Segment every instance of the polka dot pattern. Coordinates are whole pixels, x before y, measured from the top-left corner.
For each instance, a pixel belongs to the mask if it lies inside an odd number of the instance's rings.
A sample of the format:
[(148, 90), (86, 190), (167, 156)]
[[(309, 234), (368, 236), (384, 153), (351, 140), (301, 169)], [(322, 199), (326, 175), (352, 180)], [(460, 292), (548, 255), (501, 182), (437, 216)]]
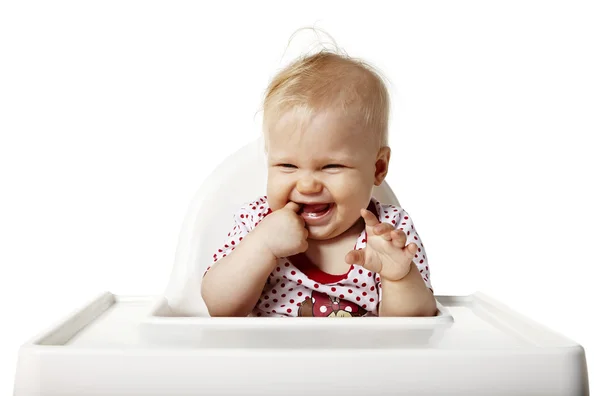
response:
[[(258, 316), (298, 316), (303, 304), (312, 303), (311, 297), (313, 292), (325, 293), (331, 297), (346, 301), (363, 308), (367, 315), (377, 315), (378, 306), (382, 295), (381, 280), (380, 275), (353, 264), (345, 279), (334, 283), (326, 284), (309, 278), (286, 258), (280, 258), (275, 269), (270, 275), (252, 314)], [(266, 195), (245, 205), (235, 214), (233, 226), (223, 244), (213, 255), (213, 262), (217, 261), (233, 251), (246, 235), (264, 218), (272, 212), (268, 206)], [(407, 235), (407, 243), (415, 243), (418, 249), (413, 260), (419, 271), (427, 287), (431, 289), (429, 269), (424, 246), (408, 213), (400, 207), (382, 204), (372, 197), (379, 216), (379, 220), (393, 225), (397, 229), (403, 230)], [(366, 246), (367, 239), (365, 230), (357, 237), (355, 249), (360, 250)], [(324, 312), (322, 307), (314, 307), (313, 312)]]

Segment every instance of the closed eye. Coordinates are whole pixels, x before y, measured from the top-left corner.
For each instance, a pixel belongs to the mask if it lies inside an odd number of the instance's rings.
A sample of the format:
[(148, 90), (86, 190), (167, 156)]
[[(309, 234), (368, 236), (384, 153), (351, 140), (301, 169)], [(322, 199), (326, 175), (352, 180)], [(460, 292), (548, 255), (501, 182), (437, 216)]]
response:
[(296, 166), (291, 164), (281, 164), (277, 165), (285, 168), (296, 168)]
[(342, 168), (345, 166), (338, 164), (329, 164), (324, 167), (325, 168)]

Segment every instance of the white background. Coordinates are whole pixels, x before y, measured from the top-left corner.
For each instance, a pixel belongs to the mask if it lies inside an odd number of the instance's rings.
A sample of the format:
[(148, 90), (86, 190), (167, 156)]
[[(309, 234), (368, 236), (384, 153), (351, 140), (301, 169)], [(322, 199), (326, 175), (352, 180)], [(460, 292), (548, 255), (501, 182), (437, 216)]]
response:
[(600, 8), (597, 3), (576, 1), (476, 1), (389, 3), (380, 1), (304, 2), (201, 2), (109, 1), (2, 2), (0, 6), (0, 248), (2, 319), (0, 346), (0, 394), (11, 394), (18, 346), (104, 290), (120, 294), (160, 294), (166, 286), (181, 224), (189, 203), (202, 181), (227, 155), (260, 135), (261, 97), (270, 78), (287, 61), (304, 51), (299, 38), (285, 52), (290, 37), (297, 28), (315, 25), (331, 34), (343, 49), (376, 65), (391, 82), (392, 107), (390, 184), (414, 220), (428, 252), (436, 295), (464, 295), (479, 290), (583, 345), (587, 354), (591, 391), (599, 389), (600, 358), (596, 270), (600, 264), (599, 158), (600, 108)]

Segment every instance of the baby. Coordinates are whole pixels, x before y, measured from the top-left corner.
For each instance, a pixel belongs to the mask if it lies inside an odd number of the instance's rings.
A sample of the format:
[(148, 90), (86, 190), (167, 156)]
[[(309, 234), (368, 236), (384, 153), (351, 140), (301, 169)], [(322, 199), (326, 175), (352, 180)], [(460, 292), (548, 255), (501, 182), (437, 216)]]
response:
[(211, 316), (434, 316), (437, 312), (424, 248), (408, 213), (400, 207), (379, 202), (372, 195), (373, 187), (382, 184), (388, 171), (391, 152), (387, 144), (389, 97), (383, 80), (364, 62), (326, 51), (299, 59), (278, 73), (268, 87), (264, 103), (263, 129), (268, 162), (267, 195), (243, 206), (234, 216), (234, 224), (223, 245), (213, 256), (213, 263), (202, 279), (202, 295)]

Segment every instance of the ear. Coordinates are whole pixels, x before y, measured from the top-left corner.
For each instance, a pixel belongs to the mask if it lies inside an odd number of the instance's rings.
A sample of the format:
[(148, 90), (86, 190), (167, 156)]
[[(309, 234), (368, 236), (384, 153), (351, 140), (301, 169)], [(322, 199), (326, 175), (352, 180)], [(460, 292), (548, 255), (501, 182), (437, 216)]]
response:
[(386, 176), (388, 171), (390, 158), (391, 154), (391, 151), (390, 147), (386, 146), (380, 149), (378, 153), (376, 158), (375, 169), (375, 177), (374, 183), (377, 187), (382, 184)]

